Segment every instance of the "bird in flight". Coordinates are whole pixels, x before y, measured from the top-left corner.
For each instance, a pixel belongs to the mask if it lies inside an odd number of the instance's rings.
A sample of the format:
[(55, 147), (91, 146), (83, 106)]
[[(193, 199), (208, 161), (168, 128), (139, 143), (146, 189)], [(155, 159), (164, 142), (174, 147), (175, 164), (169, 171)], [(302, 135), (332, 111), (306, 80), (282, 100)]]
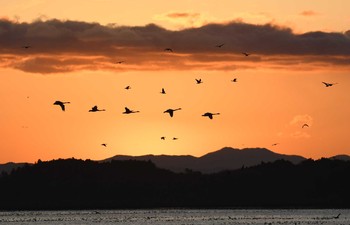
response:
[(200, 84), (204, 82), (200, 79), (195, 79), (197, 84)]
[(231, 80), (231, 82), (237, 82), (237, 78), (233, 78), (235, 79)]
[(307, 127), (309, 127), (309, 125), (305, 123), (305, 124), (302, 125), (302, 128)]
[(31, 46), (29, 45), (25, 45), (23, 46), (22, 47), (22, 48), (27, 49), (31, 48)]
[(166, 94), (165, 89), (163, 87), (160, 93), (162, 94)]
[(216, 47), (220, 48), (224, 46), (224, 42), (223, 44), (219, 44), (214, 47)]
[(165, 48), (164, 51), (171, 52), (172, 52), (174, 51), (170, 48)]
[(181, 110), (181, 108), (176, 108), (178, 109), (168, 109), (162, 113), (169, 113), (170, 117), (173, 117), (174, 111)]
[(107, 144), (106, 143), (102, 143), (101, 146), (107, 147)]
[(54, 105), (59, 105), (61, 107), (62, 111), (65, 111), (65, 104), (69, 104), (70, 102), (55, 101), (53, 104)]
[(126, 86), (125, 89), (128, 90), (132, 88), (130, 86)]
[(336, 84), (339, 84), (337, 83), (332, 83), (322, 82), (326, 87), (330, 87)]
[(124, 63), (124, 61), (117, 61), (116, 64), (120, 64)]
[(206, 116), (209, 117), (211, 119), (213, 119), (213, 115), (220, 115), (220, 113), (213, 113), (207, 112), (205, 113), (201, 116), (206, 117)]
[(125, 107), (125, 111), (122, 113), (125, 114), (137, 113), (140, 111), (135, 111), (128, 109), (130, 108)]
[(243, 55), (248, 56), (252, 54), (246, 52), (242, 52)]
[(279, 144), (280, 143), (276, 143), (272, 144), (272, 146), (275, 146)]
[(173, 140), (178, 140), (178, 138), (177, 137), (173, 137)]
[(163, 136), (162, 135), (161, 140), (165, 140), (165, 138), (167, 137)]
[(107, 111), (104, 109), (98, 109), (98, 108), (97, 104), (96, 106), (94, 106), (88, 111), (90, 112), (94, 112), (103, 111)]

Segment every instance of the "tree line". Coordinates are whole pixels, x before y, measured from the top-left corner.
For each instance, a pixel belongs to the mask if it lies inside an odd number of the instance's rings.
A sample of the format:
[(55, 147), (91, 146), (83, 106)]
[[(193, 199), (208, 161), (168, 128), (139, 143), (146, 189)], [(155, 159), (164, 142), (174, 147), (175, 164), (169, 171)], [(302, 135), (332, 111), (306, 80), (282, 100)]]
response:
[(262, 163), (256, 166), (229, 171), (223, 171), (211, 174), (205, 174), (187, 169), (180, 174), (156, 167), (151, 161), (142, 161), (130, 160), (124, 161), (98, 162), (90, 160), (73, 159), (61, 159), (43, 162), (39, 161), (34, 164), (18, 168), (9, 173), (3, 172), (0, 177), (0, 188), (1, 194), (0, 209), (4, 210), (95, 209), (154, 208), (166, 207), (211, 208), (350, 208), (350, 161), (327, 159), (314, 160), (308, 159), (296, 165), (288, 161), (280, 160), (269, 163)]

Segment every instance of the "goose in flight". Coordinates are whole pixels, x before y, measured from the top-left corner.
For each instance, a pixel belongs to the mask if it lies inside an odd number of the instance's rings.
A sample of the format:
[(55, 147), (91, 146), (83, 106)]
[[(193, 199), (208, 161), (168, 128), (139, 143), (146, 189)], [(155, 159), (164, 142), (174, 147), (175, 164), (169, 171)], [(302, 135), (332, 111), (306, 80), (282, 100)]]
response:
[(173, 140), (178, 140), (178, 138), (177, 137), (173, 137), (172, 141)]
[(305, 124), (302, 125), (302, 128), (307, 127), (309, 127), (309, 125), (305, 123)]
[(220, 113), (213, 113), (207, 112), (201, 116), (205, 117), (206, 117), (206, 116), (210, 118), (211, 119), (213, 119), (213, 115), (220, 115)]
[(252, 54), (246, 52), (242, 52), (243, 55), (248, 56)]
[(31, 48), (31, 46), (29, 45), (25, 45), (23, 46), (22, 47), (22, 48), (27, 49)]
[(122, 113), (125, 114), (137, 113), (140, 111), (135, 111), (128, 109), (130, 108), (125, 107), (125, 111)]
[(125, 89), (128, 90), (132, 88), (130, 86), (126, 86)]
[(160, 93), (162, 94), (166, 94), (165, 89), (163, 87)]
[(171, 52), (172, 52), (174, 51), (170, 48), (165, 48), (164, 51)]
[(102, 143), (101, 146), (107, 147), (107, 144), (106, 143)]
[(237, 78), (233, 78), (235, 79), (231, 80), (231, 82), (237, 82)]
[(273, 144), (272, 145), (272, 146), (276, 146), (280, 143), (275, 143)]
[(120, 64), (124, 63), (124, 61), (117, 61), (116, 64)]
[(174, 111), (181, 110), (181, 108), (176, 108), (178, 109), (168, 109), (162, 113), (169, 113), (170, 117), (173, 117)]
[(65, 104), (69, 104), (70, 102), (55, 101), (53, 104), (54, 105), (59, 105), (61, 107), (62, 111), (65, 111)]
[(94, 112), (103, 111), (107, 111), (104, 109), (98, 109), (98, 108), (97, 104), (96, 106), (94, 106), (88, 111), (90, 112)]
[(197, 84), (200, 84), (204, 82), (200, 79), (195, 79)]
[(165, 140), (165, 138), (167, 137), (163, 136), (162, 135), (161, 140)]
[(332, 83), (322, 82), (326, 87), (330, 87), (338, 83)]
[(220, 48), (224, 46), (224, 42), (223, 44), (219, 44), (214, 47), (216, 47)]
[(333, 217), (335, 219), (339, 219), (339, 217), (341, 214), (340, 212), (338, 215)]

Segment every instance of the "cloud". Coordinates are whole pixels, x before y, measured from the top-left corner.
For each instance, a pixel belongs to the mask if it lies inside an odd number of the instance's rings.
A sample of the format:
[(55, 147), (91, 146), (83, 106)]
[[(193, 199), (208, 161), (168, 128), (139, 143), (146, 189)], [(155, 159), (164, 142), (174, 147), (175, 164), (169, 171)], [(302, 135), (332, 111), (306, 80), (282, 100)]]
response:
[(304, 10), (306, 11), (302, 11), (300, 14), (300, 15), (305, 16), (314, 16), (320, 14), (316, 12), (311, 10)]
[[(29, 23), (19, 23), (3, 19), (0, 23), (0, 58), (7, 58), (0, 61), (0, 66), (16, 68), (27, 72), (46, 73), (66, 72), (83, 69), (129, 70), (146, 69), (172, 69), (176, 70), (189, 69), (221, 69), (244, 68), (258, 66), (265, 66), (279, 68), (291, 67), (291, 65), (308, 67), (319, 66), (329, 66), (348, 67), (350, 59), (350, 42), (349, 31), (344, 33), (312, 32), (301, 34), (295, 34), (290, 28), (277, 26), (272, 24), (256, 25), (239, 22), (233, 22), (222, 24), (209, 24), (194, 28), (189, 28), (176, 31), (168, 30), (153, 24), (142, 26), (104, 26), (97, 23), (90, 23), (78, 21), (62, 21), (58, 20), (36, 21)], [(172, 14), (171, 17), (184, 18), (196, 16), (195, 14)], [(241, 54), (244, 50), (253, 54), (246, 58)], [(122, 60), (126, 61), (124, 65), (117, 65), (113, 62)], [(165, 52), (163, 48), (173, 48), (173, 53)], [(221, 49), (214, 46), (221, 43), (226, 43)], [(20, 46), (29, 44), (32, 48), (25, 49)]]
[(294, 138), (298, 139), (303, 138), (309, 138), (312, 136), (308, 134), (308, 133), (300, 131), (296, 131), (296, 132), (290, 134), (291, 137)]

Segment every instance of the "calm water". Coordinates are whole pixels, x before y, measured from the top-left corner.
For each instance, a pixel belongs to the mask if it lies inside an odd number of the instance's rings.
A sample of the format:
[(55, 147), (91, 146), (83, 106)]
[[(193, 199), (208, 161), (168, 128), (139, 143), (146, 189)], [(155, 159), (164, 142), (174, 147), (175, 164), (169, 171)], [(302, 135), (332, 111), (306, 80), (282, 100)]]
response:
[[(47, 224), (73, 225), (110, 224), (120, 224), (127, 225), (131, 224), (144, 225), (206, 225), (243, 224), (247, 225), (268, 224), (296, 224), (300, 225), (305, 224), (330, 224), (341, 225), (343, 224), (350, 225), (350, 210), (338, 210), (333, 209), (325, 210), (199, 210), (187, 209), (176, 210), (161, 209), (159, 210), (107, 210), (85, 211), (30, 211), (0, 212), (0, 223), (5, 224), (18, 225), (16, 224), (31, 225)], [(333, 218), (340, 213), (342, 213), (338, 219)]]

